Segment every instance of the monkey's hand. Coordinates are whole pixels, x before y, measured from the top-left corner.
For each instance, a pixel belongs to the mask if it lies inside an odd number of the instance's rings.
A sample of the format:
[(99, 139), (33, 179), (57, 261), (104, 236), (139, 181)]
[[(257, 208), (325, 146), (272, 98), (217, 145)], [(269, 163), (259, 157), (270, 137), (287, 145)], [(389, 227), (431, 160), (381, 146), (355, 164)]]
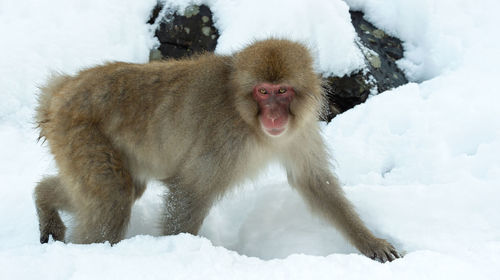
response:
[(384, 263), (388, 261), (392, 261), (398, 258), (402, 257), (390, 243), (383, 239), (374, 237), (369, 239), (365, 240), (359, 244), (358, 249), (361, 253), (374, 260)]

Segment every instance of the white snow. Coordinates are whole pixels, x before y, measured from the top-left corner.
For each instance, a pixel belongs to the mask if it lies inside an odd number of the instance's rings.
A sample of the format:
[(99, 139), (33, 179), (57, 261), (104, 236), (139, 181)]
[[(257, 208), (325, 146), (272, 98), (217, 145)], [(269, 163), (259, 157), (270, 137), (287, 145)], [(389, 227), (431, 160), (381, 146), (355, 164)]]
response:
[[(348, 196), (370, 228), (406, 253), (405, 258), (383, 265), (362, 256), (345, 241), (335, 229), (309, 212), (302, 200), (286, 183), (286, 177), (279, 167), (272, 166), (267, 173), (229, 193), (212, 211), (202, 227), (201, 237), (186, 235), (159, 237), (158, 221), (161, 209), (162, 186), (153, 183), (134, 209), (127, 239), (112, 247), (107, 244), (79, 245), (56, 242), (39, 245), (37, 219), (32, 198), (34, 184), (45, 174), (55, 173), (55, 165), (45, 146), (37, 142), (32, 117), (38, 88), (52, 71), (73, 73), (79, 69), (112, 60), (146, 62), (150, 48), (156, 44), (151, 28), (145, 23), (156, 0), (65, 1), (3, 0), (0, 5), (0, 153), (0, 279), (156, 279), (160, 278), (189, 279), (496, 279), (500, 270), (500, 94), (496, 83), (500, 58), (498, 33), (500, 2), (493, 0), (426, 0), (335, 0), (293, 1), (263, 0), (246, 1), (216, 0), (196, 1), (210, 4), (221, 35), (217, 52), (229, 53), (256, 39), (272, 36), (291, 38), (303, 41), (315, 50), (318, 71), (343, 75), (361, 67), (362, 60), (354, 42), (355, 34), (349, 20), (348, 7), (364, 11), (367, 18), (383, 30), (404, 40), (405, 56), (399, 63), (412, 83), (370, 98), (367, 102), (339, 116), (324, 128), (324, 136), (332, 151), (337, 173)], [(184, 7), (188, 1), (176, 0), (174, 4)]]

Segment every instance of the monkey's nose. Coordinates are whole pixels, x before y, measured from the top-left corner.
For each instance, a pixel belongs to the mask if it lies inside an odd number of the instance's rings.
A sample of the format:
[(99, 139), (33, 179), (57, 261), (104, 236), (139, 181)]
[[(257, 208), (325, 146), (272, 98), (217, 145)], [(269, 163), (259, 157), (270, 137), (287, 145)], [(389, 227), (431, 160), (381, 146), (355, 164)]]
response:
[(275, 110), (270, 110), (267, 115), (266, 117), (272, 121), (274, 124), (275, 120), (276, 120), (280, 118), (280, 116), (281, 116), (279, 111)]

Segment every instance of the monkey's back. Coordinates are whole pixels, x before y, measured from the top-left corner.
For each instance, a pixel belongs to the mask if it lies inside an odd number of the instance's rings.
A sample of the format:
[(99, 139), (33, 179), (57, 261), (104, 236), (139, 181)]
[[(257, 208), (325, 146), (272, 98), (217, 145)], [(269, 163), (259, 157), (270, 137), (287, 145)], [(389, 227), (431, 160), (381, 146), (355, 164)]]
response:
[[(170, 176), (166, 171), (174, 166), (179, 168), (179, 162), (183, 162), (187, 165), (203, 156), (215, 156), (212, 147), (209, 151), (203, 147), (231, 146), (231, 141), (238, 141), (238, 145), (244, 139), (235, 139), (247, 134), (239, 131), (245, 127), (237, 114), (232, 108), (233, 99), (228, 89), (230, 68), (230, 58), (208, 54), (188, 59), (157, 62), (147, 64), (111, 63), (83, 70), (73, 77), (63, 75), (52, 78), (42, 90), (39, 100), (36, 119), (40, 127), (40, 136), (46, 138), (59, 164), (58, 155), (73, 142), (70, 131), (92, 126), (101, 131), (118, 150), (125, 154), (131, 169), (142, 177), (152, 177), (161, 178)], [(69, 151), (61, 157), (70, 157)], [(143, 170), (148, 170), (148, 174), (141, 174)]]

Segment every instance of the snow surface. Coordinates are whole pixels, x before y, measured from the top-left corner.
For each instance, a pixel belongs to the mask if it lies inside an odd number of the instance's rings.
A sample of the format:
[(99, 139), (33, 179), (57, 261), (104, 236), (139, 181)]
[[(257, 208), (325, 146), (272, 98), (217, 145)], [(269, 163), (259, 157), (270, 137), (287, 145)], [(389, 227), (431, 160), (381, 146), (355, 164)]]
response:
[[(232, 191), (211, 211), (202, 228), (200, 237), (185, 234), (158, 238), (158, 221), (163, 187), (153, 183), (134, 208), (127, 239), (112, 247), (108, 244), (79, 245), (56, 242), (39, 245), (37, 219), (32, 198), (33, 185), (45, 174), (55, 172), (54, 163), (45, 146), (35, 142), (37, 136), (32, 119), (37, 89), (52, 71), (72, 72), (110, 60), (147, 62), (149, 49), (156, 45), (151, 28), (145, 23), (156, 0), (87, 0), (73, 1), (1, 0), (0, 5), (0, 147), (0, 279), (198, 279), (497, 279), (500, 271), (500, 105), (496, 84), (500, 59), (498, 32), (500, 3), (495, 0), (405, 0), (359, 0), (301, 1), (256, 0), (252, 1), (209, 0), (221, 35), (217, 53), (228, 53), (257, 38), (273, 35), (304, 41), (315, 50), (318, 71), (343, 75), (361, 66), (347, 7), (364, 11), (367, 18), (385, 31), (404, 40), (405, 56), (399, 63), (413, 83), (383, 93), (339, 116), (324, 129), (324, 135), (334, 155), (336, 172), (361, 216), (375, 233), (393, 242), (406, 256), (391, 263), (381, 264), (359, 255), (332, 227), (310, 213), (300, 198), (286, 183), (286, 177), (278, 167), (272, 166), (267, 174)], [(187, 1), (176, 1), (175, 5), (186, 5)]]

